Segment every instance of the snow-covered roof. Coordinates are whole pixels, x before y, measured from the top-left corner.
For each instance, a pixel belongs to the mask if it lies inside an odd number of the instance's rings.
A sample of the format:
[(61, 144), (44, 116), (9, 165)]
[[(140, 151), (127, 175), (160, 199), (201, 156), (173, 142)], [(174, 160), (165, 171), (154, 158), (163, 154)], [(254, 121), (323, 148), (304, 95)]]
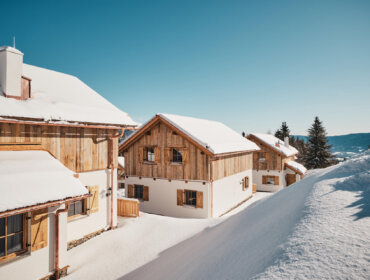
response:
[(281, 140), (273, 135), (260, 133), (253, 133), (249, 134), (251, 135), (268, 145), (275, 150), (279, 152), (288, 157), (293, 155), (298, 154), (298, 153), (297, 149), (290, 145), (289, 144), (287, 148), (284, 144), (284, 141)]
[(41, 119), (44, 121), (51, 121), (78, 122), (89, 123), (136, 126), (138, 124), (133, 121), (129, 115), (116, 107), (76, 77), (66, 74), (34, 66), (23, 64), (23, 75), (32, 79), (31, 84), (31, 98), (27, 100), (18, 100), (11, 98), (0, 96), (0, 117), (15, 117)]
[(158, 116), (172, 125), (196, 142), (214, 154), (221, 154), (226, 153), (259, 150), (259, 147), (254, 143), (220, 122), (190, 117), (160, 113), (146, 123), (142, 125), (140, 129), (128, 137), (123, 144), (139, 132), (149, 123)]
[(87, 194), (87, 190), (82, 184), (79, 179), (75, 178), (73, 172), (67, 168), (46, 151), (0, 151), (0, 212), (26, 207)]
[(290, 161), (285, 163), (287, 167), (293, 168), (293, 171), (296, 170), (300, 172), (301, 174), (305, 174), (307, 170), (303, 165), (295, 161)]

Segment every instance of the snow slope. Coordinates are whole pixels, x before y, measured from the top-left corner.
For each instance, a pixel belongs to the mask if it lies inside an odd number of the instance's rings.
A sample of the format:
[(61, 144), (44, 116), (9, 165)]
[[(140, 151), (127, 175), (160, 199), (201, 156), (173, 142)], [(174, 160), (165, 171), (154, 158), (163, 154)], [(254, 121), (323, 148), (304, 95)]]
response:
[(119, 226), (116, 230), (108, 231), (69, 251), (68, 252), (68, 264), (71, 266), (66, 280), (95, 279), (107, 280), (108, 279), (116, 279), (144, 265), (157, 258), (160, 253), (168, 248), (177, 244), (201, 231), (205, 228), (212, 226), (221, 222), (259, 200), (268, 197), (272, 193), (258, 193), (239, 207), (222, 217), (214, 219), (182, 219), (144, 213), (140, 212), (140, 218), (119, 218)]
[(161, 253), (157, 259), (125, 276), (120, 279), (162, 279), (313, 279), (369, 279), (370, 269), (370, 152), (338, 165), (313, 172), (303, 180), (252, 206), (212, 228), (208, 228), (191, 238)]

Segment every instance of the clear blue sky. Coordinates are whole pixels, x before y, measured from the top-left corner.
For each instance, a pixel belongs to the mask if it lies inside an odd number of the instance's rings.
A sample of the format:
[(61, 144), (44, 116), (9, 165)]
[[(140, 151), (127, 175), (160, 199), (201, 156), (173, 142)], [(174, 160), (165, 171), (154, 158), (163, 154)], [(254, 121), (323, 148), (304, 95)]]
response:
[(218, 1), (174, 1), (52, 1), (7, 1), (1, 4), (0, 45), (12, 45), (12, 36), (16, 35), (16, 47), (25, 53), (24, 59), (26, 63), (75, 75), (139, 122), (144, 122), (158, 112), (174, 113), (222, 121), (237, 131), (256, 132), (274, 131), (285, 120), (294, 134), (305, 134), (316, 114), (322, 119), (330, 135), (358, 132), (370, 132), (370, 1), (327, 1), (323, 0), (313, 1), (234, 1), (230, 0)]

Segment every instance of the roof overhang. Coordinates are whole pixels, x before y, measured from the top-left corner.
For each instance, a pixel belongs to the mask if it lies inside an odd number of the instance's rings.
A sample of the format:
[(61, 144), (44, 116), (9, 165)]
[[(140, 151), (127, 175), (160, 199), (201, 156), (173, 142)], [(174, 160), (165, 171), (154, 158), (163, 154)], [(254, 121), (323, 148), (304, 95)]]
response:
[(276, 148), (267, 143), (261, 139), (257, 137), (252, 134), (249, 134), (246, 138), (252, 141), (256, 141), (262, 144), (266, 147), (275, 152), (284, 158), (286, 158), (298, 154), (298, 152), (293, 154), (289, 156), (288, 156), (281, 152)]

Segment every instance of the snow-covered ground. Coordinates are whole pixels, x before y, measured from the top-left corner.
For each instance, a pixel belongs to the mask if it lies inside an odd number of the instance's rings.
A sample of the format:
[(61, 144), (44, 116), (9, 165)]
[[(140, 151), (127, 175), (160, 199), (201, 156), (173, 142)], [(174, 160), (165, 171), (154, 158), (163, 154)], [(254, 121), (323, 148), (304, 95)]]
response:
[(141, 217), (137, 219), (120, 219), (120, 227), (116, 230), (107, 232), (69, 251), (71, 270), (67, 279), (162, 279), (327, 279), (369, 279), (370, 271), (370, 151), (338, 165), (324, 169), (311, 172), (305, 179), (275, 194), (259, 193), (245, 204), (226, 216), (215, 219), (179, 219), (141, 213)]
[(157, 258), (161, 252), (189, 238), (207, 228), (215, 225), (242, 211), (252, 204), (271, 195), (271, 193), (257, 193), (248, 201), (224, 216), (220, 218), (212, 219), (184, 219), (148, 214), (140, 212), (140, 218), (119, 218), (119, 225), (118, 229), (106, 232), (73, 249), (68, 251), (70, 268), (68, 277), (63, 278), (67, 280), (78, 279), (116, 279), (136, 269)]
[(369, 279), (370, 271), (370, 151), (368, 153), (335, 166), (313, 172), (303, 180), (244, 210), (213, 227), (208, 228), (191, 238), (174, 246), (163, 252), (155, 260), (124, 276), (119, 279), (162, 279), (302, 279)]

